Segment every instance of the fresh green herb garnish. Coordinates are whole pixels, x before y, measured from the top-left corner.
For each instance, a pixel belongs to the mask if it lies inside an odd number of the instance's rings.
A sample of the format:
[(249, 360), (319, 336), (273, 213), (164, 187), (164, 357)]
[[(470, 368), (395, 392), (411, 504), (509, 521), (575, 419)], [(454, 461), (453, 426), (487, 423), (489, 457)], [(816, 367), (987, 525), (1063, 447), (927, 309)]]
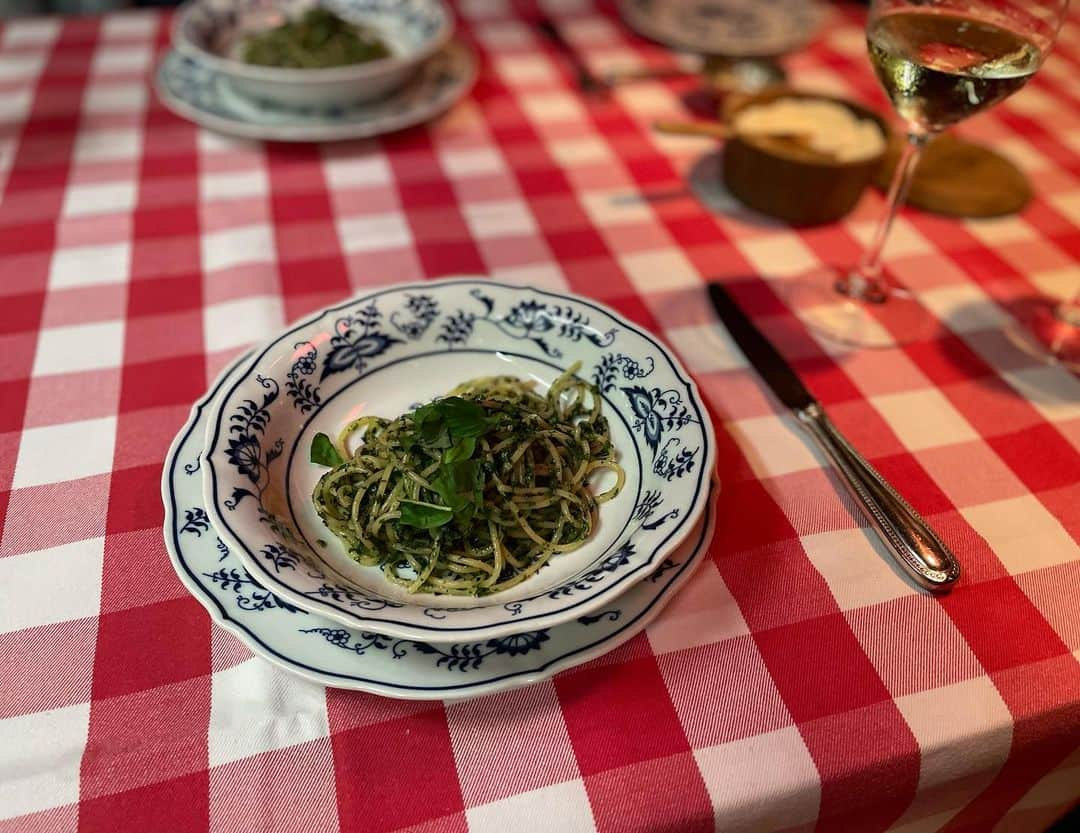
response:
[(476, 446), (476, 437), (464, 437), (456, 442), (443, 454), (443, 463), (451, 463), (469, 459), (473, 456)]
[(479, 437), (491, 427), (493, 419), (487, 416), (484, 410), (477, 402), (454, 396), (446, 398), (436, 403), (439, 411), (454, 439)]
[(403, 449), (410, 452), (420, 448), (439, 459), (440, 466), (431, 483), (442, 502), (453, 514), (453, 519), (462, 524), (471, 520), (483, 499), (482, 479), (473, 460), (477, 445), (477, 438), (490, 429), (497, 421), (497, 417), (488, 415), (477, 402), (452, 395), (417, 408), (412, 415), (414, 431), (402, 433), (400, 440)]
[(404, 525), (425, 529), (437, 528), (450, 522), (454, 516), (453, 511), (447, 507), (425, 502), (406, 500), (402, 500), (399, 505), (400, 509), (400, 522)]
[[(622, 485), (623, 471), (613, 457), (596, 454), (608, 442), (606, 421), (597, 412), (596, 392), (574, 375), (580, 365), (574, 365), (552, 383), (546, 394), (538, 394), (530, 383), (502, 375), (464, 382), (444, 398), (413, 409), (392, 420), (365, 418), (348, 423), (346, 433), (363, 430), (362, 446), (354, 453), (338, 447), (345, 461), (324, 473), (312, 494), (316, 511), (358, 564), (380, 567), (390, 580), (410, 591), (486, 596), (526, 579), (557, 553), (570, 550), (588, 538), (596, 524), (597, 504), (614, 496)], [(585, 478), (586, 466), (614, 470), (618, 483), (600, 495), (592, 495)], [(326, 437), (312, 450), (312, 460), (329, 464), (333, 447)]]
[(418, 408), (413, 415), (414, 424), (424, 444), (439, 447), (447, 447), (443, 442), (444, 436), (453, 440), (479, 437), (494, 424), (494, 418), (487, 416), (483, 408), (475, 402), (454, 396), (441, 399)]
[(432, 482), (432, 486), (438, 493), (444, 504), (455, 511), (461, 511), (467, 503), (471, 503), (475, 492), (476, 474), (476, 467), (474, 461), (469, 460), (448, 463), (444, 462), (440, 468), (439, 474)]
[(319, 432), (315, 436), (312, 442), (310, 453), (310, 462), (325, 466), (332, 467), (339, 465), (344, 461), (331, 440), (325, 433)]

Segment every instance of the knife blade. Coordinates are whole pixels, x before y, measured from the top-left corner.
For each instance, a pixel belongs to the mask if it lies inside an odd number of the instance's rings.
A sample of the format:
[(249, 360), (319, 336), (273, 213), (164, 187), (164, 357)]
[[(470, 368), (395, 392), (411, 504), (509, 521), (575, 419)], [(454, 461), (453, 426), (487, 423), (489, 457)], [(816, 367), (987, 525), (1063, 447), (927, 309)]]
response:
[(921, 587), (938, 592), (949, 589), (960, 576), (960, 567), (955, 557), (916, 510), (860, 455), (835, 426), (789, 364), (739, 307), (719, 283), (708, 284), (709, 295), (715, 311), (738, 347), (780, 402), (793, 411), (799, 423), (830, 461), (900, 568)]
[(609, 86), (593, 74), (577, 51), (563, 35), (555, 22), (546, 16), (542, 16), (535, 21), (537, 28), (564, 57), (574, 72), (577, 85), (581, 91), (590, 94), (606, 94)]
[(798, 410), (812, 404), (816, 401), (784, 358), (742, 311), (722, 286), (715, 282), (709, 284), (708, 288), (714, 309), (727, 328), (731, 336), (752, 366), (766, 381), (777, 397), (785, 405), (793, 410)]

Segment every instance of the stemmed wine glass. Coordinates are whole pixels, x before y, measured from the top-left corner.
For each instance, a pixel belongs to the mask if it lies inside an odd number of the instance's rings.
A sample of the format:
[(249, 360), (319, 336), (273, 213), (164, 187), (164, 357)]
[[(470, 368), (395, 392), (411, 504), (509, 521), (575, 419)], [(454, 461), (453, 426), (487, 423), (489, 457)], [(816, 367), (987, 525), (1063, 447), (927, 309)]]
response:
[(905, 197), (916, 165), (927, 142), (949, 126), (997, 103), (1019, 89), (1037, 71), (1052, 48), (1068, 7), (1068, 0), (872, 0), (867, 26), (867, 41), (871, 62), (881, 83), (907, 127), (907, 141), (894, 170), (884, 213), (859, 264), (847, 269), (827, 269), (792, 279), (788, 286), (789, 299), (812, 329), (835, 341), (862, 347), (887, 347), (929, 336), (937, 327), (935, 319), (911, 294), (885, 275), (881, 256), (893, 221)]

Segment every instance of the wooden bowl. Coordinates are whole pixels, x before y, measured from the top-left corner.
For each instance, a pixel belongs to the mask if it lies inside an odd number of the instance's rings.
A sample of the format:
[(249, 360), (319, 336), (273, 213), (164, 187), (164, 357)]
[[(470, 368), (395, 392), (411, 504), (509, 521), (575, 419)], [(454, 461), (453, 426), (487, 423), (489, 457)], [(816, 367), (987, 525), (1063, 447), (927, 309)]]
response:
[[(790, 140), (773, 137), (744, 137), (733, 135), (726, 141), (722, 157), (722, 174), (727, 190), (748, 207), (796, 226), (817, 225), (836, 221), (851, 211), (881, 165), (885, 153), (859, 161), (841, 162)], [(860, 117), (873, 120), (881, 129), (887, 145), (891, 132), (886, 122), (876, 113), (858, 104), (845, 99), (794, 90), (787, 87), (773, 87), (758, 94), (738, 97), (727, 102), (723, 114), (724, 123), (731, 124), (736, 114), (747, 107), (783, 98), (826, 100), (841, 104)]]

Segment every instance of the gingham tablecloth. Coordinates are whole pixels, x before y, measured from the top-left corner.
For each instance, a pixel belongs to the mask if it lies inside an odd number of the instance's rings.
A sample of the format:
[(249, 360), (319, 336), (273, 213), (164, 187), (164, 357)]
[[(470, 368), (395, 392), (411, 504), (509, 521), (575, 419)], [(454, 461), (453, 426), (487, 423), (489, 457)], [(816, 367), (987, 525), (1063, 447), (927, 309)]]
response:
[[(168, 43), (168, 18), (154, 14), (9, 22), (0, 33), (0, 820), (1, 833), (80, 831), (634, 831), (768, 830), (1039, 831), (1080, 797), (1080, 380), (1017, 353), (1001, 333), (1011, 304), (1037, 290), (1061, 295), (1080, 287), (1080, 26), (1074, 18), (1039, 78), (1004, 106), (971, 121), (963, 130), (1007, 153), (1027, 171), (1038, 195), (1021, 217), (966, 223), (906, 211), (888, 244), (889, 265), (944, 322), (938, 339), (886, 351), (836, 352), (816, 343), (776, 296), (776, 283), (813, 265), (854, 260), (882, 204), (874, 192), (845, 223), (799, 233), (737, 211), (710, 214), (686, 191), (683, 178), (710, 142), (653, 135), (650, 120), (680, 115), (684, 81), (637, 83), (590, 105), (576, 93), (566, 64), (520, 17), (527, 7), (495, 0), (460, 3), (464, 32), (485, 58), (476, 92), (436, 124), (376, 141), (292, 148), (234, 141), (202, 131), (166, 112), (147, 87), (149, 70)], [(701, 572), (654, 625), (609, 656), (525, 689), (461, 703), (408, 703), (318, 687), (276, 670), (217, 627), (173, 575), (163, 546), (158, 486), (166, 447), (215, 373), (244, 347), (315, 308), (371, 286), (456, 273), (487, 273), (507, 281), (569, 289), (601, 300), (664, 336), (695, 373), (715, 414), (723, 488), (716, 536)], [(823, 465), (730, 345), (704, 301), (703, 279), (721, 278), (789, 356), (839, 425), (935, 526), (964, 561), (963, 582), (943, 599), (919, 594), (897, 578)], [(822, 39), (787, 63), (798, 83), (883, 104), (866, 61), (858, 6), (838, 9)], [(564, 0), (545, 4), (597, 70), (667, 59), (623, 29), (610, 9)]]

